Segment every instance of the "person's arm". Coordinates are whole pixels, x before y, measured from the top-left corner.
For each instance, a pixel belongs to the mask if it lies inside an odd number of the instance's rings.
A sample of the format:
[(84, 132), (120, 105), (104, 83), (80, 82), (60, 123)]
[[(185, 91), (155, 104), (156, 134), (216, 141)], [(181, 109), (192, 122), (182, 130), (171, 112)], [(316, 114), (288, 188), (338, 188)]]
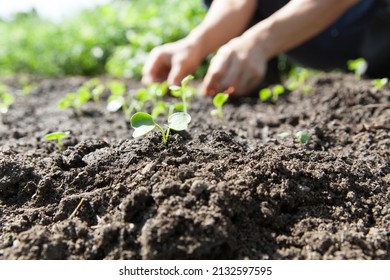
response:
[(233, 38), (239, 36), (247, 27), (258, 5), (258, 0), (214, 0), (204, 20), (194, 29), (191, 32), (186, 39), (200, 46), (201, 50), (201, 56), (204, 58), (211, 53), (226, 43)]
[(218, 92), (226, 89), (232, 87), (237, 94), (244, 94), (250, 90), (263, 79), (266, 69), (266, 62), (277, 54), (291, 49), (295, 47), (316, 35), (322, 31), (334, 22), (349, 8), (358, 2), (358, 0), (292, 0), (287, 4), (271, 16), (255, 25), (237, 38), (232, 40), (220, 49), (214, 58), (204, 81), (204, 91), (206, 95), (213, 95)]
[(205, 57), (233, 38), (242, 34), (249, 23), (257, 6), (257, 0), (214, 0), (204, 20), (188, 35), (184, 38), (176, 42), (160, 46), (153, 49), (148, 58), (143, 69), (143, 82), (146, 84), (153, 82), (160, 82), (167, 79), (170, 84), (180, 84), (180, 81), (187, 75), (195, 71)]
[(262, 45), (268, 59), (280, 53), (291, 49), (295, 47), (316, 35), (322, 31), (334, 22), (348, 9), (360, 0), (293, 0), (286, 5), (274, 14), (247, 31), (246, 35), (255, 37), (258, 45)]

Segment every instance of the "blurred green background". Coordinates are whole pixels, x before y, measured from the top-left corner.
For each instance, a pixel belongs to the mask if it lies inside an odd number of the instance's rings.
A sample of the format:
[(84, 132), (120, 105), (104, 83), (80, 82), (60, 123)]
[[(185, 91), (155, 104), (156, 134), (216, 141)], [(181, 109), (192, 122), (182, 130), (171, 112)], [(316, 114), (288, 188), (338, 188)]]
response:
[[(203, 19), (206, 11), (201, 1), (165, 0), (146, 1), (142, 0), (114, 1), (110, 3), (86, 10), (58, 22), (40, 18), (34, 10), (16, 14), (12, 19), (0, 19), (0, 75), (4, 76), (19, 73), (25, 73), (48, 76), (83, 75), (91, 76), (108, 74), (115, 77), (140, 78), (142, 67), (148, 52), (156, 45), (176, 40), (184, 36)], [(201, 70), (198, 75), (202, 75)]]

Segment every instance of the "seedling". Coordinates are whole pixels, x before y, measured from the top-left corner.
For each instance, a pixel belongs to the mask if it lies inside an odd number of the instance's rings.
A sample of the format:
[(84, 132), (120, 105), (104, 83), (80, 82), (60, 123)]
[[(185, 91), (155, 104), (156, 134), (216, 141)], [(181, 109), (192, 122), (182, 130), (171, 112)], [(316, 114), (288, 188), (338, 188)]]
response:
[(90, 92), (91, 97), (96, 105), (99, 106), (100, 106), (100, 97), (101, 95), (104, 91), (105, 87), (97, 78), (93, 78), (84, 83), (83, 86), (87, 88)]
[(216, 107), (215, 109), (211, 111), (211, 115), (214, 116), (218, 116), (221, 122), (223, 122), (223, 112), (222, 108), (224, 104), (228, 101), (229, 97), (229, 95), (225, 93), (218, 93), (218, 94), (214, 96), (213, 101), (214, 106)]
[(48, 134), (44, 136), (46, 138), (44, 139), (50, 140), (57, 141), (57, 144), (58, 150), (62, 150), (62, 144), (61, 140), (64, 138), (69, 136), (70, 132), (68, 131), (65, 132), (59, 131), (55, 132), (53, 132)]
[(259, 96), (260, 100), (264, 102), (270, 99), (274, 102), (276, 102), (281, 94), (285, 93), (283, 92), (285, 91), (283, 86), (278, 84), (279, 85), (276, 85), (271, 88), (265, 88), (261, 90), (260, 89)]
[(308, 142), (310, 138), (310, 137), (306, 132), (302, 131), (298, 131), (295, 135), (295, 138), (302, 144), (304, 144)]
[(84, 86), (81, 86), (77, 92), (78, 93), (69, 93), (63, 98), (59, 101), (58, 105), (61, 110), (63, 110), (67, 108), (73, 108), (78, 116), (82, 115), (82, 108), (81, 110), (82, 105), (88, 102), (92, 97), (90, 92), (88, 88)]
[(131, 118), (131, 126), (134, 128), (133, 137), (136, 138), (143, 136), (147, 134), (157, 127), (160, 131), (162, 135), (163, 140), (163, 144), (166, 146), (169, 135), (171, 129), (177, 131), (181, 131), (187, 129), (189, 123), (190, 123), (191, 119), (190, 115), (184, 112), (178, 112), (173, 114), (168, 117), (168, 123), (165, 131), (159, 124), (155, 122), (153, 118), (150, 114), (143, 112), (136, 112)]
[(125, 96), (126, 88), (124, 84), (120, 82), (116, 81), (111, 81), (107, 85), (111, 92), (111, 94), (108, 99), (107, 102), (107, 110), (110, 112), (116, 112), (121, 109), (125, 112), (126, 119), (129, 119), (132, 111), (127, 104), (127, 101)]
[(187, 75), (181, 82), (181, 86), (174, 85), (169, 87), (173, 96), (178, 97), (182, 99), (183, 107), (183, 112), (187, 113), (188, 111), (189, 104), (190, 98), (194, 96), (195, 92), (195, 88), (187, 86), (189, 82), (195, 78), (191, 75)]
[(378, 89), (380, 89), (384, 87), (389, 81), (388, 78), (383, 78), (381, 79), (376, 79), (372, 80), (373, 85)]
[(360, 80), (362, 76), (363, 75), (364, 75), (367, 69), (368, 65), (365, 59), (363, 58), (357, 58), (359, 59), (351, 60), (350, 60), (347, 62), (348, 70), (354, 72), (356, 81), (357, 80)]
[[(147, 99), (148, 101), (149, 99), (152, 104), (153, 108), (152, 113), (152, 117), (155, 118), (162, 114), (166, 114), (167, 110), (169, 106), (165, 101), (164, 103), (163, 98), (166, 94), (168, 90), (168, 85), (167, 81), (162, 83), (153, 83), (149, 85), (148, 86), (145, 90), (147, 94)], [(144, 97), (143, 99), (145, 103), (146, 101), (146, 96), (142, 96)]]
[(312, 88), (311, 86), (307, 84), (307, 80), (309, 75), (309, 70), (305, 68), (299, 67), (295, 67), (289, 74), (289, 76), (287, 82), (287, 89), (290, 91), (297, 90), (295, 89), (300, 89), (303, 93), (307, 94), (311, 92)]
[[(5, 114), (8, 113), (10, 107), (14, 101), (14, 96), (0, 89), (0, 112), (1, 114)], [(5, 86), (4, 89), (6, 89)]]
[(29, 84), (27, 83), (23, 85), (22, 91), (21, 91), (23, 96), (28, 96), (31, 92), (33, 90), (37, 88), (39, 86), (35, 83)]

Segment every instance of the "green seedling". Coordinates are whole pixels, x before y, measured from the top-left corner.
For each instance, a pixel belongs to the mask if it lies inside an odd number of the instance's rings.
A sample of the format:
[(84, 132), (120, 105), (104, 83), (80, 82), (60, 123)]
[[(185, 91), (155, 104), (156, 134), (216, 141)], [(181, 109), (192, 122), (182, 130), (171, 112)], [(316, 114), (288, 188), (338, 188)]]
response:
[(162, 114), (167, 114), (168, 109), (169, 108), (170, 108), (169, 104), (163, 101), (163, 99), (166, 94), (168, 90), (168, 85), (167, 81), (162, 83), (153, 83), (149, 85), (148, 86), (145, 90), (147, 94), (147, 100), (144, 97), (143, 99), (145, 103), (148, 100), (150, 101), (153, 107), (152, 114), (151, 114), (153, 118), (155, 118)]
[(276, 102), (281, 94), (285, 93), (283, 92), (285, 91), (283, 86), (278, 84), (279, 85), (276, 85), (271, 88), (265, 88), (261, 90), (260, 89), (259, 96), (260, 100), (264, 102), (270, 99), (274, 102)]
[(96, 105), (99, 107), (100, 105), (100, 97), (104, 91), (105, 90), (105, 86), (102, 84), (101, 83), (99, 79), (95, 78), (93, 78), (84, 83), (83, 86), (90, 90), (91, 97)]
[(312, 91), (312, 87), (306, 83), (310, 73), (308, 69), (300, 67), (295, 67), (289, 74), (289, 76), (286, 83), (288, 85), (286, 86), (289, 91), (292, 91), (298, 89), (302, 91), (303, 93), (307, 94), (311, 92)]
[(9, 109), (13, 103), (14, 102), (14, 98), (12, 94), (5, 92), (6, 88), (5, 86), (1, 89), (0, 87), (0, 112), (1, 114), (5, 114), (8, 113)]
[(37, 88), (39, 86), (35, 83), (29, 84), (27, 83), (23, 85), (22, 91), (21, 91), (23, 96), (28, 96), (31, 92), (33, 90)]
[(183, 108), (183, 112), (187, 113), (188, 111), (190, 100), (195, 94), (195, 88), (188, 86), (189, 82), (195, 78), (191, 75), (187, 75), (181, 82), (181, 86), (174, 85), (169, 87), (173, 96), (178, 97), (182, 99)]
[(380, 79), (376, 79), (372, 80), (373, 85), (378, 89), (380, 89), (384, 87), (389, 81), (389, 79), (387, 78), (384, 78)]
[(228, 101), (229, 97), (229, 95), (225, 93), (219, 93), (213, 97), (213, 103), (215, 107), (215, 109), (211, 111), (211, 115), (214, 116), (218, 116), (221, 122), (223, 122), (223, 112), (222, 108), (224, 104)]
[(62, 142), (61, 142), (63, 138), (68, 137), (70, 133), (69, 131), (64, 132), (60, 131), (56, 131), (58, 132), (53, 132), (48, 134), (43, 137), (48, 140), (57, 141), (57, 144), (58, 150), (62, 150)]
[(354, 60), (349, 60), (347, 63), (348, 70), (352, 71), (354, 73), (355, 77), (356, 80), (360, 80), (361, 78), (365, 73), (367, 69), (368, 65), (365, 59), (363, 58), (359, 58)]
[(187, 129), (189, 123), (190, 123), (191, 119), (190, 115), (184, 112), (178, 112), (173, 114), (168, 117), (168, 123), (165, 131), (159, 124), (155, 122), (153, 118), (150, 114), (143, 112), (136, 112), (131, 118), (131, 126), (134, 128), (133, 137), (136, 138), (143, 136), (147, 134), (157, 127), (160, 131), (162, 135), (164, 145), (168, 144), (167, 143), (170, 132), (171, 129), (177, 131), (182, 131)]
[(295, 138), (302, 144), (304, 144), (308, 142), (310, 138), (310, 137), (306, 132), (302, 131), (298, 131), (295, 135)]
[(168, 83), (166, 82), (162, 82), (164, 83), (153, 83), (149, 85), (148, 84), (147, 91), (148, 93), (152, 100), (153, 99), (157, 99), (155, 100), (161, 99), (165, 96), (168, 90)]
[(121, 109), (125, 112), (126, 119), (129, 119), (131, 114), (132, 109), (128, 106), (125, 94), (126, 92), (126, 88), (124, 84), (120, 82), (116, 81), (111, 81), (107, 85), (111, 93), (107, 101), (107, 107), (106, 107), (109, 112), (116, 112)]
[(92, 97), (92, 96), (88, 88), (84, 86), (81, 86), (77, 92), (78, 93), (69, 93), (63, 98), (59, 101), (58, 105), (61, 110), (63, 110), (69, 108), (73, 108), (78, 116), (82, 115), (82, 108), (81, 110), (82, 105), (88, 102)]

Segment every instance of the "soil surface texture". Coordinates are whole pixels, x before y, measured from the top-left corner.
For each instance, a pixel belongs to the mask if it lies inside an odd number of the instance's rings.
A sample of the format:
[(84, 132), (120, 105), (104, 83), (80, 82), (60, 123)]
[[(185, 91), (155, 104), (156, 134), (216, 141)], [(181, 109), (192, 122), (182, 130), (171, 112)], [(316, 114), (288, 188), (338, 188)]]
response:
[[(211, 99), (199, 97), (193, 99), (189, 110), (192, 120), (187, 131), (172, 134), (165, 147), (158, 129), (141, 139), (132, 139), (132, 129), (122, 113), (110, 113), (104, 110), (108, 92), (104, 93), (100, 109), (92, 102), (83, 107), (83, 116), (76, 116), (72, 110), (58, 110), (58, 102), (66, 93), (77, 90), (86, 79), (77, 77), (61, 79), (32, 78), (38, 85), (27, 97), (15, 90), (21, 87), (21, 78), (2, 79), (17, 96), (8, 114), (1, 115), (0, 126), (0, 259), (390, 259), (390, 85), (377, 90), (369, 80), (356, 81), (353, 76), (338, 74), (324, 74), (311, 80), (312, 93), (304, 94), (299, 90), (280, 96), (276, 103), (262, 102), (256, 98), (229, 101), (224, 107), (224, 124), (209, 114), (213, 107)], [(70, 136), (63, 140), (63, 150), (58, 150), (56, 143), (43, 138), (52, 131), (71, 131)], [(297, 131), (304, 131), (311, 137), (307, 143), (301, 144), (293, 137)], [(128, 88), (139, 88), (138, 82), (126, 81)]]

